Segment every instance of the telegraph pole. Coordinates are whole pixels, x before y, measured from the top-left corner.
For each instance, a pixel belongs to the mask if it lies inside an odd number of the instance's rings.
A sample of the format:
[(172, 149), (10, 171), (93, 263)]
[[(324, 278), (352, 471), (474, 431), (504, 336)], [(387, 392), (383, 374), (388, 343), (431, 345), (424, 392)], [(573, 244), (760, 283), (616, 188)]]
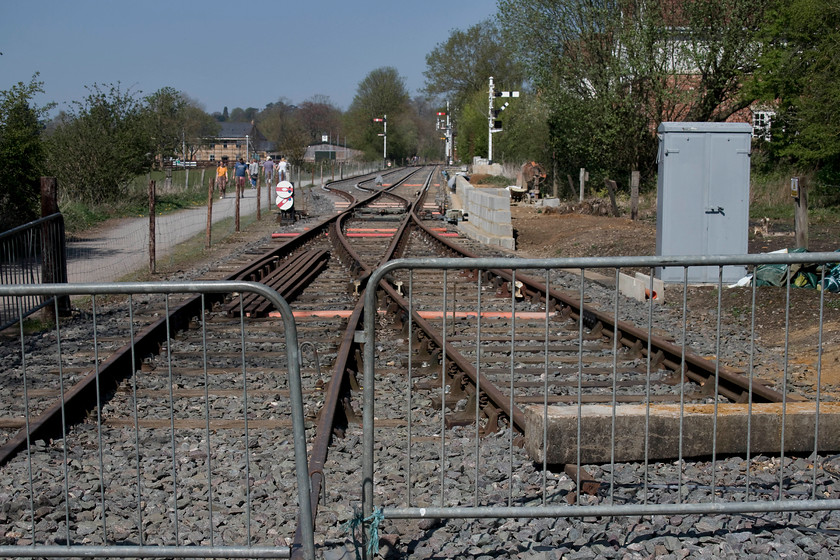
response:
[(383, 133), (377, 135), (384, 137), (383, 138), (383, 170), (387, 165), (387, 115), (383, 115), (383, 118), (374, 118), (373, 121), (376, 122), (382, 122), (384, 126)]
[(492, 163), (493, 156), (492, 149), (492, 137), (494, 130), (494, 84), (493, 77), (489, 76), (489, 95), (488, 118), (488, 127), (489, 131), (488, 136), (488, 163)]
[(451, 124), (449, 112), (449, 101), (447, 101), (447, 108), (446, 112), (437, 112), (436, 129), (443, 131), (444, 135), (441, 139), (445, 140), (445, 160), (448, 165), (451, 165), (453, 160), (452, 153), (452, 139)]
[(492, 75), (489, 80), (488, 129), (489, 127), (488, 140), (488, 163), (492, 163), (493, 158), (492, 149), (492, 137), (493, 133), (502, 132), (502, 121), (496, 120), (500, 113), (505, 110), (509, 103), (507, 101), (501, 108), (496, 109), (494, 105), (494, 97), (519, 97), (519, 91), (502, 91), (496, 92), (494, 89), (494, 83)]
[(446, 132), (445, 136), (446, 140), (446, 159), (448, 165), (452, 165), (453, 161), (453, 142), (451, 125), (450, 114), (450, 104), (448, 100), (447, 101), (446, 128)]

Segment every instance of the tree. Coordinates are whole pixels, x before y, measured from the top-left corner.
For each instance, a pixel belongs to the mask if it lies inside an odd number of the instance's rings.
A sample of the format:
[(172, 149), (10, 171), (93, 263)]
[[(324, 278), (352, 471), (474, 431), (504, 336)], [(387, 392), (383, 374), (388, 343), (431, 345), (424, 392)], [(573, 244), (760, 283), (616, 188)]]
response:
[(37, 218), (39, 214), (40, 177), (43, 170), (44, 149), (41, 137), (42, 125), (40, 121), (51, 106), (39, 108), (31, 104), (34, 94), (43, 93), (42, 83), (36, 80), (39, 74), (35, 74), (27, 85), (20, 82), (8, 90), (0, 91), (0, 230), (4, 231)]
[(759, 68), (750, 84), (751, 91), (776, 112), (771, 128), (772, 140), (768, 146), (775, 157), (788, 160), (804, 171), (817, 169), (833, 173), (840, 172), (840, 86), (836, 78), (840, 73), (840, 52), (836, 49), (840, 36), (840, 3), (836, 0), (793, 0), (776, 2), (764, 30)]
[(149, 133), (155, 144), (155, 154), (163, 159), (177, 157), (184, 160), (191, 160), (200, 147), (208, 144), (218, 133), (220, 125), (200, 107), (198, 103), (184, 94), (169, 87), (165, 87), (144, 99), (145, 105), (143, 110), (146, 116)]
[(154, 154), (164, 159), (171, 158), (183, 152), (184, 136), (184, 110), (187, 104), (181, 93), (170, 87), (164, 87), (144, 99), (146, 105), (145, 110), (149, 135), (154, 143)]
[(346, 128), (350, 133), (351, 144), (364, 151), (368, 158), (374, 160), (382, 157), (382, 138), (378, 136), (383, 130), (383, 124), (372, 119), (387, 116), (388, 128), (387, 146), (389, 159), (399, 159), (416, 154), (416, 143), (412, 144), (412, 135), (416, 141), (411, 124), (406, 122), (409, 111), (409, 97), (403, 79), (394, 67), (383, 67), (372, 71), (359, 83), (356, 93), (346, 116), (348, 124)]
[(475, 156), (487, 156), (488, 138), (488, 109), (489, 77), (494, 77), (496, 84), (502, 84), (506, 89), (515, 90), (522, 89), (524, 77), (524, 68), (515, 58), (512, 51), (504, 45), (500, 28), (491, 20), (485, 20), (463, 31), (455, 29), (446, 41), (436, 46), (434, 50), (426, 56), (425, 92), (430, 95), (438, 95), (450, 99), (451, 121), (457, 132), (456, 138), (457, 150), (460, 158), (468, 160)]
[(342, 134), (342, 112), (332, 104), (327, 96), (317, 95), (299, 105), (296, 115), (298, 120), (308, 134), (310, 143), (318, 142), (325, 133), (331, 137), (340, 138)]
[(306, 148), (311, 141), (309, 133), (301, 123), (298, 115), (299, 109), (283, 98), (276, 102), (268, 104), (257, 116), (256, 122), (260, 125), (260, 130), (268, 140), (274, 142), (280, 152), (294, 165), (302, 164)]
[(479, 91), (488, 91), (488, 80), (490, 76), (496, 77), (501, 83), (507, 83), (511, 89), (519, 89), (524, 77), (522, 68), (514, 58), (510, 50), (504, 46), (500, 30), (492, 20), (486, 20), (468, 28), (466, 31), (454, 30), (445, 42), (437, 45), (426, 57), (425, 90), (428, 95), (446, 97), (457, 107), (461, 107), (472, 94)]
[(537, 90), (549, 108), (553, 148), (563, 156), (567, 172), (576, 172), (576, 167), (587, 167), (603, 175), (622, 176), (632, 169), (649, 168), (655, 159), (655, 129), (662, 120), (724, 120), (751, 102), (741, 94), (743, 81), (755, 67), (756, 35), (768, 0), (635, 0), (500, 0), (499, 9), (508, 43), (530, 71)]
[(185, 96), (184, 97), (186, 103), (183, 109), (183, 117), (182, 122), (185, 153), (180, 154), (186, 160), (194, 160), (196, 152), (201, 148), (207, 146), (214, 141), (218, 135), (220, 129), (220, 125), (212, 116), (205, 112), (197, 102)]
[(253, 107), (249, 107), (244, 109), (237, 107), (230, 112), (230, 116), (224, 120), (232, 122), (250, 122), (255, 121), (259, 110)]
[(692, 121), (724, 121), (739, 111), (750, 106), (754, 98), (744, 95), (743, 87), (749, 77), (757, 70), (760, 47), (759, 37), (764, 25), (766, 11), (772, 0), (686, 0), (680, 10), (673, 14), (674, 18), (682, 16), (689, 31), (689, 38), (677, 39), (677, 55), (693, 67), (692, 89), (686, 91), (689, 110), (685, 120)]
[(552, 156), (548, 140), (549, 136), (549, 109), (540, 96), (524, 90), (519, 98), (513, 99), (502, 114), (503, 129), (501, 133), (494, 135), (494, 158), (498, 160), (516, 162), (537, 161), (549, 168)]
[(444, 132), (436, 128), (437, 118), (437, 112), (441, 110), (435, 106), (429, 97), (417, 96), (410, 101), (411, 108), (410, 113), (417, 136), (415, 154), (425, 160), (439, 161), (444, 159), (444, 142), (441, 138)]
[(73, 102), (73, 108), (62, 114), (60, 121), (48, 140), (48, 168), (71, 195), (83, 202), (96, 203), (115, 200), (122, 196), (129, 181), (150, 169), (156, 146), (148, 131), (147, 111), (134, 94), (121, 91), (119, 84), (100, 87), (95, 84), (88, 87), (89, 94), (84, 100)]
[(458, 158), (462, 161), (471, 161), (475, 156), (484, 157), (488, 156), (488, 92), (476, 91), (464, 100), (453, 116), (456, 127), (455, 145)]

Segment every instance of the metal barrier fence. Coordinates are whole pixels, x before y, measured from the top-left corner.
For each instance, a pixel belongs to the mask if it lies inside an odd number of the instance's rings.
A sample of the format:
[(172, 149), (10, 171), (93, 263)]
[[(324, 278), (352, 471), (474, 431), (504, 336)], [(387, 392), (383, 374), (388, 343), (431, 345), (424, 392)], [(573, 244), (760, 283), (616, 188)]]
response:
[[(291, 556), (315, 558), (297, 333), (290, 307), (276, 292), (256, 282), (195, 282), (0, 286), (0, 298), (82, 296), (76, 316), (44, 332), (26, 333), (20, 310), (18, 335), (0, 340), (3, 367), (0, 377), (3, 413), (0, 452), (0, 557), (286, 558)], [(282, 314), (282, 331), (246, 328), (243, 317), (210, 317), (208, 309), (229, 294), (252, 292), (269, 300)], [(77, 398), (92, 383), (91, 407), (81, 411)], [(301, 546), (291, 547), (300, 513)], [(19, 454), (5, 454), (16, 441), (22, 441)], [(58, 417), (57, 428), (48, 428), (50, 413)], [(151, 333), (163, 333), (157, 342), (145, 343)], [(68, 424), (83, 415), (75, 426)]]
[[(825, 286), (829, 263), (838, 263), (837, 252), (707, 257), (641, 257), (549, 259), (402, 259), (385, 264), (370, 275), (369, 287), (386, 280), (391, 301), (400, 290), (407, 315), (408, 355), (389, 359), (407, 364), (404, 405), (393, 405), (408, 425), (396, 435), (388, 430), (388, 444), (377, 440), (377, 423), (391, 421), (392, 412), (377, 400), (376, 388), (386, 374), (377, 371), (377, 298), (383, 290), (366, 290), (364, 326), (364, 419), (363, 512), (370, 519), (375, 510), (385, 519), (519, 518), (823, 511), (840, 509), (840, 501), (822, 475), (818, 484), (816, 460), (820, 453), (838, 452), (837, 395), (823, 396), (822, 361), (824, 320), (838, 321), (838, 298), (833, 293), (827, 305), (825, 290), (810, 290), (811, 310), (812, 390), (806, 402), (794, 395), (792, 365), (797, 358), (787, 321), (784, 340), (768, 352), (757, 354), (755, 311), (769, 295), (781, 303), (776, 313), (786, 321), (793, 312), (790, 286), (766, 289), (740, 288), (747, 307), (722, 303), (724, 268), (781, 266), (782, 277), (807, 264), (824, 265), (816, 273), (816, 282)], [(760, 404), (752, 398), (731, 405), (712, 397), (700, 423), (679, 390), (679, 401), (668, 408), (647, 393), (636, 407), (616, 402), (617, 346), (605, 351), (613, 365), (605, 376), (609, 404), (588, 405), (580, 398), (584, 364), (566, 365), (578, 379), (567, 384), (569, 407), (548, 407), (548, 384), (535, 383), (544, 393), (526, 408), (526, 446), (532, 453), (521, 461), (541, 471), (541, 483), (512, 478), (512, 469), (489, 472), (493, 460), (478, 432), (478, 413), (469, 431), (446, 437), (440, 420), (434, 436), (413, 442), (413, 417), (426, 419), (417, 403), (414, 372), (433, 370), (440, 395), (435, 418), (446, 417), (447, 388), (441, 381), (450, 372), (446, 347), (447, 317), (472, 317), (475, 324), (489, 305), (482, 302), (483, 275), (470, 272), (511, 269), (509, 305), (510, 349), (509, 381), (511, 410), (523, 366), (541, 369), (545, 381), (563, 367), (547, 341), (541, 359), (522, 364), (516, 356), (514, 336), (520, 307), (513, 292), (526, 273), (539, 282), (564, 294), (530, 301), (531, 310), (545, 315), (545, 339), (553, 322), (567, 320), (553, 314), (556, 298), (567, 297), (576, 302), (599, 301), (598, 319), (620, 321), (625, 316), (646, 317), (646, 325), (635, 329), (649, 333), (670, 329), (673, 337), (666, 359), (676, 362), (677, 379), (687, 379), (687, 368), (699, 351), (712, 359), (714, 389), (725, 382), (722, 361), (737, 360), (751, 389), (759, 384), (755, 371), (772, 357), (779, 365), (781, 404)], [(440, 296), (438, 304), (422, 303), (426, 310), (434, 309), (443, 324), (443, 346), (438, 359), (413, 357), (420, 302), (414, 300), (414, 274), (435, 270)], [(622, 269), (654, 271), (658, 267), (682, 267), (684, 282), (666, 286), (667, 304), (649, 297), (655, 290), (653, 279), (646, 280), (641, 303), (618, 295)], [(600, 466), (605, 482), (595, 482), (596, 494), (568, 503), (550, 466)], [(710, 293), (718, 300), (708, 308), (687, 310), (689, 269), (694, 266), (716, 267), (720, 278)], [(473, 323), (471, 334), (461, 335), (475, 356), (475, 379), (485, 379), (481, 355), (494, 341)], [(716, 463), (732, 456), (743, 457), (737, 482), (716, 479)], [(376, 480), (383, 462), (394, 456), (404, 456), (400, 480)], [(585, 313), (580, 313), (577, 340), (568, 341), (572, 356), (583, 354)], [(507, 433), (495, 454), (520, 458), (511, 433)], [(448, 292), (448, 271), (463, 271), (460, 285), (457, 298)], [(412, 456), (425, 440), (434, 440), (433, 458)], [(674, 452), (673, 458), (658, 457), (656, 446), (664, 440)], [(768, 435), (779, 450), (769, 453), (755, 442)], [(687, 459), (701, 457), (712, 467), (706, 470), (692, 469)], [(711, 442), (710, 450), (699, 452), (689, 444), (703, 437)], [(649, 382), (652, 356), (648, 345), (646, 358)], [(805, 467), (791, 460), (796, 454), (806, 457)], [(737, 339), (741, 340), (741, 351), (727, 348)], [(607, 282), (594, 282), (591, 277), (599, 272)], [(707, 314), (701, 325), (696, 319), (698, 312)], [(654, 486), (663, 490), (658, 495), (648, 491)], [(635, 465), (622, 471), (619, 462)], [(424, 494), (423, 504), (412, 497)], [(733, 434), (739, 441), (729, 447)]]
[[(25, 284), (60, 283), (68, 281), (65, 256), (65, 237), (63, 217), (59, 212), (10, 230), (0, 234), (0, 284)], [(28, 316), (43, 307), (50, 304), (52, 300), (33, 295), (15, 298), (5, 297), (0, 298), (0, 329), (4, 329), (18, 320), (19, 315)], [(65, 297), (60, 302), (60, 311), (66, 310), (68, 304)]]

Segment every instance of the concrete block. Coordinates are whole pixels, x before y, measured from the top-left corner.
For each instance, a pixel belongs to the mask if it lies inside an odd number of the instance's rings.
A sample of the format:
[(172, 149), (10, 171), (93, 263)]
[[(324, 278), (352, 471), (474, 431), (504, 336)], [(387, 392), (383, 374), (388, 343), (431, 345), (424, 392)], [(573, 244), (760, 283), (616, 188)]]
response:
[[(751, 418), (746, 404), (718, 404), (716, 453), (744, 455), (747, 450), (747, 420), (751, 421), (750, 453), (779, 453), (781, 449), (782, 407), (780, 403), (758, 403), (752, 405)], [(542, 405), (526, 407), (525, 448), (534, 462), (543, 461), (543, 425), (547, 425), (548, 443), (545, 455), (549, 464), (577, 463), (578, 408), (551, 406), (544, 417)], [(613, 409), (608, 405), (584, 405), (581, 409), (581, 462), (601, 464), (610, 462)], [(618, 405), (616, 409), (615, 461), (644, 461), (645, 453), (645, 424), (648, 411), (645, 405)], [(650, 405), (649, 416), (648, 459), (658, 461), (672, 460), (678, 458), (680, 405)], [(683, 457), (711, 456), (714, 404), (703, 405), (685, 405), (683, 417)], [(808, 453), (814, 450), (816, 407), (814, 403), (788, 403), (784, 417), (785, 453)], [(840, 452), (840, 402), (825, 402), (820, 404), (818, 453), (834, 453)]]
[[(634, 298), (639, 301), (647, 301), (650, 289), (650, 277), (641, 273), (637, 273), (632, 277), (624, 273), (619, 273), (619, 293), (628, 297)], [(654, 278), (653, 289), (653, 301), (660, 304), (665, 302), (665, 294), (664, 283), (659, 279)]]
[(641, 283), (636, 278), (621, 272), (619, 275), (619, 293), (626, 296), (640, 301), (644, 301), (644, 288)]
[[(663, 280), (659, 278), (654, 278), (653, 280), (654, 302), (659, 303), (664, 303), (665, 299), (665, 284)], [(636, 271), (635, 277), (642, 285), (644, 290), (650, 290), (651, 285), (650, 282), (650, 276)]]
[(510, 212), (509, 192), (505, 189), (478, 189), (473, 186), (461, 176), (456, 176), (456, 192), (460, 200), (461, 208), (469, 217), (469, 227), (462, 230), (466, 236), (482, 242), (510, 249), (514, 249), (513, 233)]
[(488, 194), (486, 198), (486, 203), (488, 207), (494, 210), (502, 210), (509, 209), (510, 205), (510, 201), (508, 197), (503, 197), (497, 194)]

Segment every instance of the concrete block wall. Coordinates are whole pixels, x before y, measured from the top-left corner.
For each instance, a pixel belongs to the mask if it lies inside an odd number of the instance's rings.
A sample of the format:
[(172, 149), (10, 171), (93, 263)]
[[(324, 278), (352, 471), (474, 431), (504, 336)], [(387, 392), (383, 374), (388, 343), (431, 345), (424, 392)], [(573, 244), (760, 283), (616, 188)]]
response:
[(482, 242), (514, 250), (513, 230), (511, 220), (509, 190), (500, 188), (476, 188), (461, 176), (456, 176), (456, 191), (463, 207), (464, 212), (468, 214), (468, 222), (461, 222), (460, 228), (467, 236)]

